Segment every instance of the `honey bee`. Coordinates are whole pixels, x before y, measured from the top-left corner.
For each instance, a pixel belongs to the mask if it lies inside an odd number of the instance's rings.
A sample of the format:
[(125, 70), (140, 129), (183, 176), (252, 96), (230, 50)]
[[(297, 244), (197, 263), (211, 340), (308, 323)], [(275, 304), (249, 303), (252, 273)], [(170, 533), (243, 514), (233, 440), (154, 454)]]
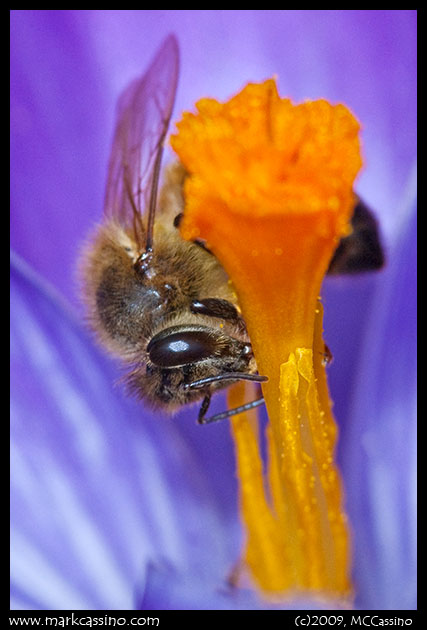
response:
[[(119, 99), (116, 125), (108, 171), (103, 219), (82, 255), (83, 291), (91, 326), (106, 349), (121, 359), (127, 368), (125, 380), (130, 391), (154, 407), (173, 412), (184, 404), (202, 400), (197, 422), (202, 424), (213, 422), (264, 403), (262, 397), (243, 406), (205, 418), (213, 392), (242, 379), (263, 383), (268, 378), (259, 374), (244, 320), (230, 281), (221, 265), (201, 241), (190, 242), (182, 240), (178, 228), (184, 207), (183, 184), (187, 173), (178, 161), (165, 169), (163, 187), (158, 195), (163, 148), (174, 103), (179, 67), (179, 52), (176, 38), (171, 34), (164, 42), (146, 72), (127, 87)], [(340, 245), (330, 265), (330, 272), (355, 271), (357, 254), (364, 249), (352, 233)], [(355, 214), (357, 221), (367, 227), (368, 240), (376, 242), (376, 265), (381, 251), (375, 221), (363, 203), (359, 201)], [(363, 260), (372, 268), (372, 253)]]

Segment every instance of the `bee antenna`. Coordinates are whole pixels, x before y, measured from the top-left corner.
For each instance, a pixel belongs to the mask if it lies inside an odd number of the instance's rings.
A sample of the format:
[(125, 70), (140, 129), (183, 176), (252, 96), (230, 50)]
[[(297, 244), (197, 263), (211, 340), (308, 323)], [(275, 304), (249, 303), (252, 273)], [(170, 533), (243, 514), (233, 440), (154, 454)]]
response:
[[(153, 249), (153, 241), (154, 223), (157, 201), (157, 195), (160, 176), (160, 171), (165, 139), (167, 134), (172, 113), (176, 92), (179, 68), (179, 52), (178, 43), (174, 35), (170, 34), (165, 40), (143, 81), (154, 81), (154, 87), (152, 96), (153, 100), (152, 106), (156, 106), (159, 117), (154, 120), (160, 124), (158, 142), (154, 148), (156, 152), (152, 176), (148, 212), (145, 247), (147, 253), (151, 253)], [(153, 79), (153, 75), (158, 69), (160, 73), (159, 79)], [(147, 96), (147, 86), (141, 94)], [(170, 81), (166, 89), (165, 80)]]
[(188, 384), (184, 384), (184, 389), (196, 389), (204, 387), (205, 385), (224, 380), (245, 380), (257, 382), (267, 382), (269, 377), (257, 374), (233, 373), (225, 373), (214, 376), (203, 378)]
[(229, 417), (255, 408), (261, 405), (265, 402), (263, 397), (262, 397), (253, 401), (232, 409), (227, 410), (223, 412), (216, 414), (206, 419), (203, 416), (199, 417), (198, 424), (208, 424), (216, 422), (225, 419)]
[(161, 164), (163, 152), (163, 143), (166, 133), (168, 122), (168, 120), (165, 126), (165, 131), (160, 139), (154, 166), (152, 183), (151, 188), (148, 213), (146, 243), (146, 252), (151, 252), (153, 248), (153, 236), (154, 222), (156, 210), (158, 186), (159, 181)]

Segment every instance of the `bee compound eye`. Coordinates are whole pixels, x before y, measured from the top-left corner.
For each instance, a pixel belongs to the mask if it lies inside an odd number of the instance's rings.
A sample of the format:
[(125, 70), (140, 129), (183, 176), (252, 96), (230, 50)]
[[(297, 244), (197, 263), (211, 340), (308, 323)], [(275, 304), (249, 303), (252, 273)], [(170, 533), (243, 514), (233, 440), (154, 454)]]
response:
[(205, 330), (186, 330), (178, 331), (175, 329), (167, 329), (154, 336), (148, 344), (147, 349), (151, 362), (159, 367), (168, 368), (176, 367), (200, 361), (212, 355), (218, 355), (218, 347), (216, 339), (212, 334)]

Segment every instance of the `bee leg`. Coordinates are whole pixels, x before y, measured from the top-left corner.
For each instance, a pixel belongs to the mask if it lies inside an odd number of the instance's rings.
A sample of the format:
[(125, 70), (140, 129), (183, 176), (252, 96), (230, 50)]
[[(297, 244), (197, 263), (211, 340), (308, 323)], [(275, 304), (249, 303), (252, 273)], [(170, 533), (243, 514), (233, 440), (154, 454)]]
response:
[(211, 400), (211, 393), (207, 392), (202, 402), (201, 408), (200, 408), (198, 416), (198, 423), (200, 424), (204, 424), (205, 422), (204, 418), (209, 407)]
[(322, 357), (322, 362), (324, 366), (328, 365), (332, 362), (333, 358), (333, 354), (325, 342), (324, 344), (324, 352), (321, 353)]
[[(262, 397), (251, 402), (232, 409), (227, 410), (224, 412), (216, 414), (210, 418), (204, 419), (204, 417), (200, 418), (200, 413), (199, 416), (199, 424), (205, 424), (212, 423), (249, 410), (257, 407), (264, 403), (264, 398)], [(202, 409), (204, 403), (206, 399), (202, 402)]]
[(242, 560), (238, 560), (229, 573), (228, 578), (227, 576), (226, 582), (230, 589), (236, 589), (238, 586), (241, 577), (244, 571), (244, 565)]
[[(180, 212), (179, 214), (175, 216), (173, 223), (174, 227), (179, 228), (181, 223), (184, 216), (184, 212)], [(208, 248), (204, 242), (203, 240), (198, 239), (194, 239), (193, 242), (196, 245), (200, 247), (210, 254), (212, 254), (212, 253)]]
[(205, 299), (195, 300), (190, 304), (190, 310), (194, 313), (234, 321), (243, 321), (235, 306), (230, 302), (224, 299), (218, 298), (203, 298)]
[(179, 228), (179, 227), (184, 216), (183, 212), (180, 212), (179, 214), (175, 216), (173, 223), (174, 227)]

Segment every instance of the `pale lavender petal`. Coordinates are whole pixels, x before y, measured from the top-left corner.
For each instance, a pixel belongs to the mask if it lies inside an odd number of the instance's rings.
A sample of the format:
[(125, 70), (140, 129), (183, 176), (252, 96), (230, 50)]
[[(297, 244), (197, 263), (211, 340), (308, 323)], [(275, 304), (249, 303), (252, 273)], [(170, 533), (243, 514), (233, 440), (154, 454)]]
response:
[(416, 609), (416, 367), (417, 363), (416, 330), (416, 240), (416, 180), (411, 177), (403, 205), (400, 235), (390, 253), (389, 266), (378, 280), (373, 309), (365, 335), (352, 407), (350, 411), (351, 423), (343, 426), (340, 441), (341, 464), (344, 472), (348, 509), (354, 532), (354, 572), (358, 606), (365, 609)]
[(124, 396), (121, 388), (111, 386), (119, 375), (112, 363), (100, 355), (78, 323), (52, 292), (37, 280), (24, 264), (15, 258), (12, 269), (11, 392), (12, 435), (11, 459), (12, 503), (11, 542), (12, 596), (27, 606), (44, 609), (65, 608), (133, 608), (136, 591), (143, 592), (148, 563), (164, 559), (186, 575), (196, 572), (203, 578), (221, 583), (239, 552), (238, 540), (231, 554), (229, 536), (202, 466), (180, 433), (180, 421), (160, 418)]
[[(413, 606), (413, 382), (410, 344), (402, 333), (412, 326), (413, 309), (403, 291), (412, 286), (414, 272), (402, 273), (411, 263), (410, 250), (394, 248), (407, 211), (399, 203), (416, 155), (416, 10), (263, 10), (15, 11), (11, 12), (11, 239), (18, 252), (73, 303), (79, 302), (75, 271), (80, 245), (101, 214), (116, 99), (127, 83), (144, 69), (163, 38), (172, 31), (177, 35), (183, 57), (175, 117), (202, 96), (228, 97), (249, 80), (259, 81), (278, 73), (280, 92), (296, 100), (323, 97), (348, 104), (362, 122), (365, 168), (357, 189), (380, 216), (389, 267), (382, 275), (327, 281), (324, 293), (326, 338), (335, 357), (328, 374), (341, 434), (338, 455), (343, 472), (355, 539), (355, 575), (359, 607)], [(17, 272), (13, 284), (12, 339), (16, 343), (12, 372), (14, 425), (12, 458), (13, 508), (13, 593), (17, 607), (39, 607), (66, 602), (66, 607), (104, 606), (106, 601), (123, 608), (143, 601), (147, 566), (157, 567), (145, 593), (146, 601), (187, 603), (204, 600), (201, 577), (212, 594), (241, 549), (232, 443), (227, 423), (201, 429), (194, 424), (194, 410), (184, 411), (174, 421), (151, 415), (110, 387), (118, 371), (93, 348), (89, 339), (43, 287)], [(162, 590), (159, 554), (174, 567)], [(186, 575), (177, 590), (175, 576)], [(363, 349), (367, 321), (371, 321)], [(215, 594), (212, 603), (222, 606)]]
[(294, 601), (286, 600), (282, 603), (274, 603), (265, 599), (255, 590), (248, 588), (234, 588), (227, 584), (220, 585), (199, 579), (195, 576), (183, 575), (179, 573), (172, 567), (164, 565), (149, 565), (147, 584), (145, 591), (141, 599), (141, 609), (155, 609), (163, 608), (177, 610), (187, 609), (194, 610), (204, 610), (208, 609), (221, 610), (310, 610), (339, 609), (341, 604), (329, 601), (322, 603), (305, 599), (298, 599)]

